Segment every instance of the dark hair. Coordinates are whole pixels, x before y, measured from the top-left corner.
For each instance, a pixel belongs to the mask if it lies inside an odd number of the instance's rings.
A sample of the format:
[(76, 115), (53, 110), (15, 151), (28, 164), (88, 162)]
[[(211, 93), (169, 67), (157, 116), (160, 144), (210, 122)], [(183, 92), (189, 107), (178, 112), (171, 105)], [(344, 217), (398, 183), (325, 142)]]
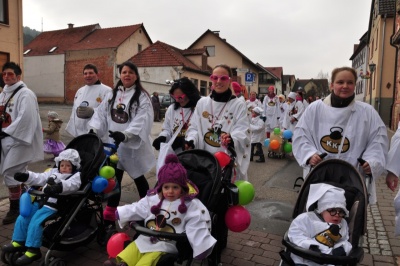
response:
[(232, 77), (233, 75), (231, 68), (227, 65), (225, 64), (220, 64), (216, 65), (212, 70), (214, 71), (216, 68), (220, 67), (225, 69), (226, 70), (227, 70), (229, 77)]
[(19, 65), (14, 62), (8, 62), (4, 64), (2, 70), (3, 72), (6, 69), (12, 69), (17, 76), (21, 75), (22, 73), (22, 71)]
[[(122, 71), (122, 69), (125, 65), (135, 72), (137, 78), (134, 84), (136, 85), (135, 90), (135, 91), (129, 102), (128, 109), (128, 113), (130, 116), (131, 108), (132, 104), (135, 102), (137, 103), (137, 107), (139, 107), (139, 98), (141, 93), (143, 92), (147, 94), (150, 97), (147, 91), (143, 88), (141, 84), (137, 66), (132, 63), (133, 62), (127, 61), (118, 66), (118, 70), (120, 75)], [(120, 78), (113, 90), (113, 94), (112, 99), (109, 101), (110, 107), (111, 110), (113, 106), (115, 101), (119, 86), (123, 86), (121, 79)]]
[(355, 69), (351, 67), (339, 67), (341, 68), (336, 68), (332, 70), (331, 77), (331, 82), (332, 84), (335, 80), (336, 76), (339, 72), (345, 71), (347, 71), (351, 72), (354, 77), (356, 83), (357, 79), (357, 73)]
[(86, 64), (83, 69), (83, 73), (86, 69), (91, 69), (97, 74), (98, 74), (98, 70), (96, 66), (93, 64)]
[[(170, 94), (173, 94), (174, 91), (179, 88), (188, 97), (189, 101), (189, 107), (190, 105), (193, 110), (201, 96), (200, 95), (199, 91), (194, 84), (189, 78), (185, 77), (182, 78), (174, 81), (174, 82), (169, 91)], [(180, 104), (177, 102), (174, 103), (174, 108), (175, 110), (179, 108)]]

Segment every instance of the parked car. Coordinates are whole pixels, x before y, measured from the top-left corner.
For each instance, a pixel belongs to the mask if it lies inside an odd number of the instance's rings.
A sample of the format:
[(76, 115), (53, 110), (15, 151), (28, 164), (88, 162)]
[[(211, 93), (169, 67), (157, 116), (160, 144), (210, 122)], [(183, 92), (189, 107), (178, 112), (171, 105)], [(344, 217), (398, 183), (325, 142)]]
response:
[(164, 94), (161, 98), (159, 94), (160, 102), (160, 119), (164, 119), (167, 108), (172, 104), (176, 102), (175, 101), (169, 94)]

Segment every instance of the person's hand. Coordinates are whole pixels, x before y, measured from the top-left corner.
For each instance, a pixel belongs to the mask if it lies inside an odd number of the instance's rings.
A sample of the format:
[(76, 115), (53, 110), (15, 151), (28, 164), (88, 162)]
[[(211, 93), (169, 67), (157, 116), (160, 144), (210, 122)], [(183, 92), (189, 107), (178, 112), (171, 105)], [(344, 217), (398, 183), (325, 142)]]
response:
[(125, 134), (119, 131), (109, 131), (109, 137), (113, 138), (116, 145), (118, 145), (126, 139)]
[(339, 246), (341, 247), (334, 248), (332, 251), (332, 255), (335, 256), (346, 256), (346, 253), (343, 246)]
[(53, 185), (57, 184), (61, 182), (58, 178), (57, 180), (57, 176), (53, 174), (52, 175), (48, 177), (46, 183), (49, 185)]
[(179, 148), (182, 148), (183, 150), (184, 144), (185, 142), (184, 137), (177, 137), (174, 142), (173, 142), (171, 146), (173, 150), (175, 150)]
[(51, 195), (58, 194), (62, 193), (63, 187), (61, 182), (59, 183), (58, 183), (54, 185), (49, 185), (49, 184), (44, 187), (43, 192), (48, 195)]
[(79, 106), (76, 111), (77, 116), (78, 118), (87, 119), (92, 117), (94, 113), (94, 109), (92, 107), (84, 106)]
[(263, 116), (260, 118), (265, 122), (266, 122), (266, 118), (267, 117)]
[(185, 150), (188, 150), (195, 149), (194, 141), (192, 140), (188, 141), (185, 141)]
[(322, 160), (320, 156), (316, 153), (310, 157), (308, 161), (308, 164), (311, 166), (315, 166), (321, 162)]
[(398, 177), (394, 174), (392, 172), (388, 171), (388, 173), (386, 177), (386, 183), (388, 188), (394, 192), (396, 189), (398, 185)]
[(316, 252), (322, 253), (321, 252), (321, 251), (318, 246), (319, 245), (310, 245), (309, 250)]
[(292, 117), (290, 120), (291, 124), (292, 124), (297, 121), (296, 119)]
[(161, 149), (160, 148), (160, 144), (166, 142), (166, 137), (164, 136), (160, 136), (154, 140), (152, 144), (153, 147), (157, 150)]
[(226, 147), (231, 146), (231, 142), (233, 142), (231, 137), (229, 133), (222, 133), (221, 136), (221, 145)]
[(23, 183), (27, 181), (29, 177), (29, 174), (28, 173), (24, 173), (18, 172), (14, 174), (14, 178), (15, 180)]
[(370, 165), (369, 164), (366, 160), (364, 163), (364, 164), (361, 165), (361, 167), (362, 167), (365, 174), (370, 175), (372, 174)]

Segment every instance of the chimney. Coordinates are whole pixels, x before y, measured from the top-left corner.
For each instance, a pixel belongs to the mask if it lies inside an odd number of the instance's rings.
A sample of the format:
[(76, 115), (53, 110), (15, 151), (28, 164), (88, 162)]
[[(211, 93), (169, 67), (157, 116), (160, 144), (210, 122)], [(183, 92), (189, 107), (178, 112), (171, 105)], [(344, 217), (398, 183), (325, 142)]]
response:
[(220, 31), (213, 31), (214, 34), (218, 36), (219, 36)]
[(70, 23), (68, 23), (68, 28), (71, 29), (74, 27), (74, 24)]

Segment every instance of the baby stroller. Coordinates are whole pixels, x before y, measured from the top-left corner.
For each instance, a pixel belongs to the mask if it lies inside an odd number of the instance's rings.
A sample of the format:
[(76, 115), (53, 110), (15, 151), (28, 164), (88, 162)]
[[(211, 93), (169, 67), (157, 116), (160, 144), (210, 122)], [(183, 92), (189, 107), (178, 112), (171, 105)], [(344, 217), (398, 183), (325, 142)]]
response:
[[(306, 205), (311, 184), (320, 183), (327, 183), (345, 190), (346, 203), (346, 207), (349, 212), (349, 217), (346, 218), (349, 228), (349, 240), (352, 245), (352, 249), (348, 256), (336, 256), (324, 254), (307, 249), (302, 248), (290, 242), (287, 231), (282, 241), (286, 249), (280, 252), (280, 255), (282, 260), (280, 265), (294, 265), (293, 261), (290, 256), (291, 253), (320, 264), (347, 265), (355, 265), (362, 260), (364, 252), (361, 244), (366, 231), (367, 215), (366, 217), (368, 199), (368, 195), (364, 179), (355, 167), (345, 161), (337, 159), (330, 159), (320, 163), (309, 173), (300, 190), (299, 195), (293, 213), (292, 218), (294, 219), (300, 214), (306, 211)], [(316, 207), (316, 203), (309, 208), (313, 211)]]
[[(51, 197), (57, 197), (59, 206), (68, 206), (65, 208), (59, 208), (58, 212), (54, 215), (49, 217), (45, 223), (43, 233), (43, 246), (48, 249), (41, 265), (66, 265), (65, 261), (60, 258), (55, 258), (51, 255), (52, 251), (70, 251), (80, 246), (84, 246), (99, 237), (104, 236), (103, 213), (101, 198), (93, 193), (91, 189), (91, 182), (97, 174), (99, 169), (106, 159), (103, 149), (103, 145), (100, 139), (94, 134), (85, 134), (75, 138), (68, 144), (66, 148), (72, 148), (78, 150), (81, 160), (81, 185), (80, 190), (67, 196), (55, 195)], [(5, 264), (14, 265), (16, 259), (23, 254), (22, 252), (10, 253), (2, 252), (1, 259)], [(30, 194), (36, 196), (36, 199), (39, 203), (43, 198), (48, 197), (42, 191), (36, 190), (29, 190)]]
[[(238, 204), (238, 190), (236, 186), (231, 183), (231, 178), (236, 154), (233, 149), (229, 149), (231, 154), (229, 164), (222, 169), (214, 155), (204, 150), (195, 149), (182, 152), (178, 156), (180, 161), (187, 171), (189, 179), (198, 187), (200, 192), (198, 198), (206, 206), (210, 213), (212, 224), (211, 228), (211, 233), (217, 241), (212, 253), (207, 259), (207, 265), (218, 265), (221, 260), (221, 252), (226, 247), (228, 234), (228, 230), (225, 224), (225, 214), (229, 206)], [(173, 265), (175, 261), (180, 264), (187, 260), (186, 265), (191, 265), (193, 256), (191, 248), (185, 233), (177, 234), (151, 230), (136, 223), (132, 223), (132, 226), (138, 234), (142, 234), (159, 238), (164, 238), (176, 241), (179, 254), (166, 254), (161, 258), (157, 264), (158, 266), (165, 265)]]

